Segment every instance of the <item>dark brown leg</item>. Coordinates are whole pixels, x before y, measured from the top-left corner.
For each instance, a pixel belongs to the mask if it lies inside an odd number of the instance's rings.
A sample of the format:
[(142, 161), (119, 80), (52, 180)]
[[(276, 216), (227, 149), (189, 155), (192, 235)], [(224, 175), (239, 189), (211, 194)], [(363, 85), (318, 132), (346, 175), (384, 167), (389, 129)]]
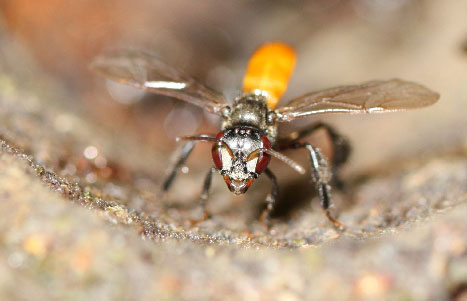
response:
[(169, 175), (164, 182), (162, 188), (164, 192), (167, 192), (170, 187), (172, 184), (176, 176), (178, 171), (185, 163), (188, 157), (193, 149), (196, 142), (195, 141), (192, 141), (188, 142), (183, 146), (182, 151), (178, 160), (173, 167)]
[(201, 196), (200, 202), (203, 209), (203, 220), (205, 220), (209, 218), (210, 217), (209, 212), (207, 208), (207, 202), (209, 195), (211, 185), (212, 181), (212, 174), (218, 170), (214, 167), (212, 167), (207, 174), (205, 178), (203, 186), (203, 190)]
[(218, 170), (214, 167), (212, 167), (207, 174), (204, 181), (202, 195), (201, 193), (200, 202), (201, 206), (203, 209), (203, 216), (201, 219), (197, 220), (190, 220), (191, 225), (192, 224), (196, 224), (204, 221), (211, 217), (207, 208), (207, 202), (209, 195), (211, 185), (212, 181), (212, 174)]
[(266, 201), (266, 205), (267, 205), (263, 212), (261, 216), (261, 221), (264, 226), (268, 229), (269, 229), (270, 224), (270, 215), (274, 208), (275, 203), (279, 192), (277, 179), (275, 175), (271, 172), (269, 168), (268, 167), (265, 171), (266, 175), (269, 177), (272, 182), (272, 188), (271, 193), (267, 195)]
[(325, 212), (326, 216), (333, 224), (338, 230), (344, 230), (345, 228), (338, 220), (331, 215), (330, 208), (332, 206), (331, 191), (331, 187), (330, 182), (332, 177), (332, 173), (326, 160), (321, 153), (319, 149), (314, 147), (310, 144), (299, 141), (297, 141), (288, 144), (288, 148), (296, 149), (299, 148), (306, 148), (309, 152), (311, 163), (311, 179), (315, 185), (320, 201), (321, 206)]

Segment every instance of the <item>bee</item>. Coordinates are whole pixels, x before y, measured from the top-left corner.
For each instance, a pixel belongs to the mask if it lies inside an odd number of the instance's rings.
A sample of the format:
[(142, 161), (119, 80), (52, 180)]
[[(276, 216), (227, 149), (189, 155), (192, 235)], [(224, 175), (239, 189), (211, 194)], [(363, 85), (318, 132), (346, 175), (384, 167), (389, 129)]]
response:
[[(353, 85), (337, 87), (309, 93), (291, 100), (277, 109), (278, 103), (286, 89), (296, 61), (296, 55), (293, 48), (283, 42), (271, 42), (261, 45), (251, 56), (243, 82), (243, 93), (230, 103), (219, 93), (198, 82), (193, 78), (159, 60), (155, 55), (141, 51), (117, 51), (97, 57), (90, 67), (109, 79), (143, 90), (179, 99), (200, 107), (222, 118), (220, 132), (216, 135), (185, 136), (176, 139), (185, 142), (180, 156), (163, 184), (163, 190), (167, 191), (172, 184), (178, 171), (184, 164), (197, 142), (207, 142), (212, 144), (211, 154), (214, 165), (206, 175), (201, 196), (201, 205), (204, 210), (203, 221), (209, 217), (207, 202), (211, 184), (212, 175), (217, 172), (223, 177), (230, 191), (237, 195), (244, 194), (258, 177), (264, 173), (272, 182), (272, 189), (266, 200), (266, 207), (260, 220), (267, 226), (279, 192), (277, 177), (268, 167), (271, 158), (279, 159), (301, 174), (307, 173), (306, 168), (279, 152), (288, 149), (305, 149), (309, 156), (311, 164), (308, 175), (316, 190), (322, 207), (326, 216), (337, 229), (343, 230), (344, 226), (331, 214), (331, 183), (336, 182), (339, 167), (346, 161), (350, 153), (349, 142), (332, 127), (320, 121), (284, 137), (278, 137), (278, 127), (280, 123), (287, 122), (300, 118), (327, 113), (379, 113), (418, 108), (435, 104), (440, 95), (419, 84), (398, 79), (376, 80)], [(319, 148), (307, 143), (302, 139), (319, 129), (327, 130), (333, 146), (333, 159), (330, 165)]]

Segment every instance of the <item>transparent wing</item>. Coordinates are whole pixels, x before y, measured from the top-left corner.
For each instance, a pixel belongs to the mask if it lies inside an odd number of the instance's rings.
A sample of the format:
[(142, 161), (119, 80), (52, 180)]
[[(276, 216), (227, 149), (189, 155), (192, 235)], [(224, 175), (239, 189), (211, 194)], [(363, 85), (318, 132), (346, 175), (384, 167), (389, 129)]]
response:
[(194, 79), (167, 65), (152, 54), (136, 50), (121, 50), (107, 53), (96, 58), (90, 65), (91, 69), (112, 80), (154, 93), (173, 97), (193, 104), (202, 107), (208, 111), (220, 115), (222, 108), (226, 106), (226, 102), (221, 94), (199, 83)]
[(278, 121), (288, 121), (298, 118), (316, 114), (327, 113), (372, 113), (404, 110), (428, 106), (436, 102), (439, 98), (439, 94), (430, 90), (419, 84), (396, 79), (384, 81), (372, 81), (356, 85), (344, 86), (310, 93), (292, 100), (276, 111)]

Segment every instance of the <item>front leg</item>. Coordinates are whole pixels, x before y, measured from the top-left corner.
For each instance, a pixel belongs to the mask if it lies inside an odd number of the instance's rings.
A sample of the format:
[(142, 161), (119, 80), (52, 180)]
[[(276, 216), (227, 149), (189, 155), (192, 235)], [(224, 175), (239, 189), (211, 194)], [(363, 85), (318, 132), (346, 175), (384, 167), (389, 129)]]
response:
[(178, 171), (185, 163), (188, 157), (191, 153), (194, 147), (195, 143), (195, 141), (190, 141), (183, 145), (182, 150), (180, 156), (177, 161), (173, 166), (171, 171), (166, 179), (163, 184), (162, 189), (164, 193), (168, 191), (168, 190), (172, 184), (176, 176)]
[(209, 212), (207, 208), (207, 202), (209, 195), (211, 185), (212, 181), (212, 174), (218, 170), (214, 167), (212, 167), (207, 174), (205, 178), (203, 186), (203, 190), (201, 196), (200, 202), (203, 209), (203, 216), (201, 220), (197, 222), (199, 222), (203, 221), (209, 218), (210, 216)]
[(278, 196), (279, 191), (278, 186), (278, 182), (276, 177), (269, 168), (266, 168), (265, 172), (272, 182), (272, 188), (271, 193), (267, 195), (266, 202), (266, 207), (263, 212), (261, 216), (261, 223), (268, 229), (270, 225), (270, 216), (274, 208), (275, 203)]
[(206, 220), (211, 217), (207, 208), (207, 202), (209, 195), (211, 185), (212, 181), (212, 175), (217, 169), (214, 167), (212, 167), (207, 174), (205, 178), (203, 186), (203, 190), (200, 199), (200, 203), (203, 210), (203, 217), (200, 219), (191, 219), (190, 222), (193, 225), (197, 224)]
[(327, 161), (321, 153), (319, 149), (314, 147), (310, 144), (298, 141), (288, 145), (289, 148), (297, 149), (298, 148), (306, 148), (309, 152), (311, 163), (311, 179), (315, 184), (316, 189), (319, 197), (321, 206), (325, 212), (326, 216), (333, 224), (338, 230), (344, 230), (345, 228), (338, 220), (331, 215), (330, 208), (332, 206), (331, 193), (331, 187), (330, 182), (332, 178), (332, 173), (330, 169)]

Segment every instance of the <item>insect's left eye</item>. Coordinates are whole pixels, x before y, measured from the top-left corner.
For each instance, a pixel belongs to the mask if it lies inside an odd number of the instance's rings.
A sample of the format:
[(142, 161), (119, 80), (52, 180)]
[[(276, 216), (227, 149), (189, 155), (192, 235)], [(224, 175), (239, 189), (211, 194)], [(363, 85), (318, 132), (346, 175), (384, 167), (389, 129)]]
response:
[(261, 154), (260, 154), (257, 162), (255, 172), (259, 174), (262, 173), (267, 166), (270, 160), (270, 155), (266, 154), (267, 153), (263, 153)]
[[(269, 154), (262, 152), (259, 155), (255, 170), (258, 174), (262, 173), (267, 166), (270, 161), (271, 157)], [(269, 149), (271, 148), (271, 144), (269, 140), (268, 140), (266, 136), (262, 136), (261, 138), (262, 142), (262, 147), (265, 148)]]

